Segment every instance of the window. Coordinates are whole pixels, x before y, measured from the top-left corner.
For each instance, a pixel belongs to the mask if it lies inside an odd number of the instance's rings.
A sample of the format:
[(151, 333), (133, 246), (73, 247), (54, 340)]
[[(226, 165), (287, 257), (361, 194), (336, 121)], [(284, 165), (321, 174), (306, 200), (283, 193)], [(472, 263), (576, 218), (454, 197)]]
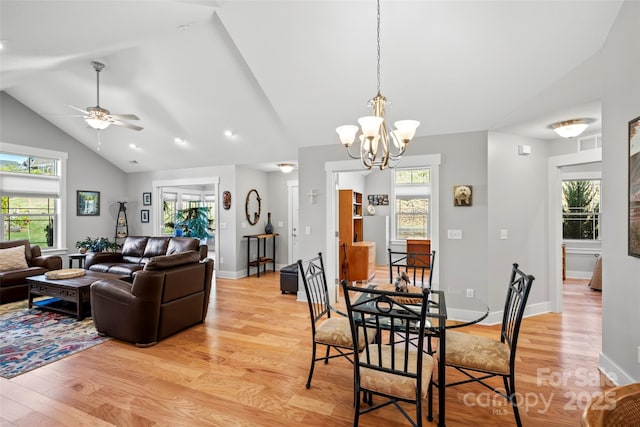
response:
[(394, 232), (393, 238), (397, 240), (414, 239), (430, 239), (431, 231), (430, 211), (431, 199), (431, 172), (429, 168), (421, 168), (419, 169), (397, 169), (393, 172), (394, 204), (393, 208)]
[(163, 212), (162, 233), (166, 235), (174, 235), (174, 226), (175, 216), (178, 210), (185, 209), (203, 207), (209, 208), (208, 215), (210, 229), (215, 229), (215, 195), (210, 193), (205, 193), (195, 192), (191, 190), (187, 192), (175, 187), (171, 188), (162, 189)]
[(563, 182), (562, 190), (563, 228), (563, 239), (586, 240), (599, 240), (600, 206), (601, 189), (600, 180), (567, 180)]
[(0, 153), (0, 171), (29, 174), (56, 176), (57, 168), (57, 163), (55, 159), (45, 158), (7, 153)]
[(55, 199), (51, 198), (25, 197), (15, 197), (3, 196), (1, 201), (2, 205), (1, 210), (3, 222), (5, 240), (29, 240), (31, 244), (38, 245), (42, 247), (50, 247), (54, 246), (55, 222), (56, 214)]

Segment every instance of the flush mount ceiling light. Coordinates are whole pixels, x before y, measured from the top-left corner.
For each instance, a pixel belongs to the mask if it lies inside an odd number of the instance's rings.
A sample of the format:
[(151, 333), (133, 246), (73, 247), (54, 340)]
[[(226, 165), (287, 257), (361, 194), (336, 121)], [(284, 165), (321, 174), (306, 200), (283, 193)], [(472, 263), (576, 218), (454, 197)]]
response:
[(292, 163), (281, 163), (277, 165), (283, 173), (289, 173), (294, 169), (296, 165)]
[(578, 136), (584, 132), (591, 122), (595, 121), (592, 119), (583, 119), (574, 119), (563, 121), (557, 122), (548, 126), (552, 129), (560, 136), (566, 138), (573, 138)]
[[(413, 120), (403, 120), (395, 122), (396, 129), (390, 132), (387, 131), (387, 125), (385, 121), (385, 108), (388, 100), (380, 93), (380, 0), (377, 0), (377, 95), (369, 101), (369, 105), (373, 110), (373, 116), (365, 116), (357, 120), (361, 128), (359, 157), (351, 153), (350, 148), (354, 141), (359, 130), (358, 126), (352, 125), (339, 126), (336, 130), (339, 136), (340, 141), (346, 149), (349, 156), (355, 159), (360, 159), (364, 168), (369, 169), (376, 166), (382, 170), (388, 167), (395, 167), (405, 151), (407, 146), (413, 137), (420, 122)], [(390, 152), (391, 140), (395, 148), (395, 153)]]

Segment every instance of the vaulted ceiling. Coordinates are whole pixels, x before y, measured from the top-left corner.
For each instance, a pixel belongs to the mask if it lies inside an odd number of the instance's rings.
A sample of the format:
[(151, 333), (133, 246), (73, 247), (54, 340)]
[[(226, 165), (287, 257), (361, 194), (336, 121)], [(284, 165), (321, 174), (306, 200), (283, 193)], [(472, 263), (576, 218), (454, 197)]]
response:
[[(335, 128), (367, 114), (367, 101), (376, 94), (376, 1), (210, 1), (132, 1), (45, 1), (1, 0), (0, 35), (4, 47), (0, 54), (0, 88), (94, 151), (100, 142), (99, 154), (126, 172), (233, 164), (275, 169), (276, 162), (296, 160), (299, 146), (338, 144)], [(417, 1), (381, 0), (381, 91), (393, 104), (386, 114), (390, 120), (420, 119), (417, 136), (481, 130), (499, 130), (542, 139), (556, 138), (547, 125), (554, 121), (580, 117), (596, 118), (592, 130), (600, 126), (600, 71), (598, 54), (621, 7), (620, 1)], [(107, 64), (100, 76), (100, 106), (118, 114), (137, 114), (142, 132), (114, 126), (99, 132), (88, 127), (69, 105), (85, 108), (96, 105), (96, 76), (90, 61), (95, 59)], [(225, 129), (233, 131), (231, 138), (224, 135)], [(176, 136), (187, 143), (175, 144)]]

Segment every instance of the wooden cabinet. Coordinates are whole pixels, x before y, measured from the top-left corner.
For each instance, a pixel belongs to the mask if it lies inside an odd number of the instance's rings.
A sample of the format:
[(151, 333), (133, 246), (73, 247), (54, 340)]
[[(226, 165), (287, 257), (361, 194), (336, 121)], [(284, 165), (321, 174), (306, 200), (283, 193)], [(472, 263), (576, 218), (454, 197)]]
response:
[(362, 200), (362, 194), (351, 190), (339, 190), (339, 235), (342, 243), (348, 243), (363, 241)]
[[(409, 253), (430, 254), (431, 250), (430, 239), (406, 239), (406, 252)], [(420, 266), (430, 266), (429, 260), (431, 259), (427, 256), (421, 257), (417, 255), (416, 260)]]
[(339, 190), (339, 218), (340, 269), (340, 280), (345, 279), (349, 281), (367, 281), (372, 279), (375, 275), (375, 242), (363, 242), (363, 216), (362, 193), (356, 192), (352, 190), (347, 189), (343, 190)]

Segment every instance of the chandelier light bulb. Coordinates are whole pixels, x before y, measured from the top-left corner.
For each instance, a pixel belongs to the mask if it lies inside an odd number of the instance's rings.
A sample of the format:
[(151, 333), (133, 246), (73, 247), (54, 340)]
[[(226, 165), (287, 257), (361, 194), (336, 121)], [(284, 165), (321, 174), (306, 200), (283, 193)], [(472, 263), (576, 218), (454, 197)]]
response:
[(358, 127), (354, 125), (344, 125), (335, 129), (338, 134), (341, 142), (345, 147), (350, 147), (353, 143), (355, 139), (357, 131), (358, 131)]
[(360, 125), (362, 130), (362, 134), (363, 134), (365, 138), (371, 138), (379, 134), (380, 126), (384, 120), (382, 117), (372, 116), (365, 116), (357, 120)]

